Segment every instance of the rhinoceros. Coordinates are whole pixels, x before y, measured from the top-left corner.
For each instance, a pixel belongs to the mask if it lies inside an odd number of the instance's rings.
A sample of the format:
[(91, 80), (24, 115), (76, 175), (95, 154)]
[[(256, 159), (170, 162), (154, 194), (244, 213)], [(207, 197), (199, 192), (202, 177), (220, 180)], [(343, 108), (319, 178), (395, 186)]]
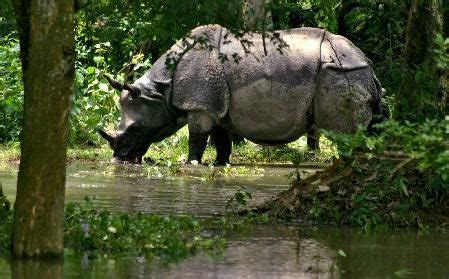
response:
[(179, 41), (153, 64), (150, 70), (132, 84), (124, 84), (107, 77), (113, 88), (120, 90), (121, 119), (115, 134), (111, 134), (99, 129), (99, 133), (110, 143), (115, 160), (139, 163), (151, 144), (167, 138), (184, 126), (188, 124), (189, 136), (188, 162), (195, 160), (200, 163), (210, 134), (214, 139), (217, 153), (216, 164), (228, 164), (232, 146), (229, 133), (240, 135), (255, 143), (272, 145), (292, 142), (308, 132), (323, 129), (344, 133), (354, 133), (358, 128), (372, 125), (381, 113), (381, 102), (382, 88), (372, 69), (370, 60), (353, 44), (346, 38), (318, 28), (300, 28), (263, 34), (253, 33), (235, 34), (220, 25), (208, 25), (195, 28), (187, 38)]

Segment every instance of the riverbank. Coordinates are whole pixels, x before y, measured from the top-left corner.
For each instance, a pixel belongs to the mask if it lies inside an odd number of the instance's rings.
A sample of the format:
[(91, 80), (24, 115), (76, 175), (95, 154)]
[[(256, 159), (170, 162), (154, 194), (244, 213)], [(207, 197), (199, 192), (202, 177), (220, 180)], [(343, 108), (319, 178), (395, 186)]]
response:
[(369, 136), (361, 132), (351, 135), (328, 134), (339, 147), (340, 158), (326, 169), (308, 177), (296, 179), (290, 188), (265, 204), (258, 206), (256, 212), (270, 213), (278, 218), (292, 218), (307, 222), (328, 223), (338, 225), (360, 226), (369, 229), (379, 226), (418, 228), (423, 231), (434, 227), (449, 228), (449, 124), (448, 119), (441, 121), (428, 121), (418, 124), (409, 123), (387, 122), (380, 126), (381, 134)]

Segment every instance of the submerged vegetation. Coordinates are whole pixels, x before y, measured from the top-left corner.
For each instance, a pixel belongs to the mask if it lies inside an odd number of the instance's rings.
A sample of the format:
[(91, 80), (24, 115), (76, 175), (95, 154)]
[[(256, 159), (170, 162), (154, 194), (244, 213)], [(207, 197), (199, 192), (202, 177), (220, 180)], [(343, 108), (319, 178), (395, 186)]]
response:
[[(65, 247), (79, 252), (86, 253), (91, 257), (110, 255), (115, 256), (122, 256), (129, 255), (142, 257), (149, 261), (156, 257), (165, 262), (170, 262), (179, 260), (200, 251), (207, 251), (211, 253), (220, 253), (226, 244), (226, 231), (242, 228), (249, 224), (275, 222), (266, 215), (249, 215), (243, 218), (232, 214), (222, 218), (200, 218), (189, 216), (177, 216), (169, 215), (165, 216), (136, 212), (114, 212), (102, 209), (96, 209), (96, 198), (85, 197), (84, 202), (67, 204), (65, 210), (64, 233)], [(12, 217), (13, 213), (6, 198), (0, 195), (0, 255), (7, 255), (11, 243)], [(237, 206), (244, 206), (246, 198), (239, 197), (240, 193), (249, 193), (243, 190), (235, 195)], [(229, 200), (230, 204), (234, 197)]]
[(101, 254), (131, 252), (139, 255), (168, 257), (173, 259), (182, 258), (199, 250), (210, 250), (223, 248), (225, 243), (221, 237), (216, 235), (207, 227), (205, 222), (195, 218), (186, 216), (161, 216), (139, 213), (114, 213), (93, 209), (86, 209), (77, 204), (69, 204), (66, 208), (65, 227), (65, 242), (67, 247), (71, 247), (75, 249), (89, 251), (96, 251)]
[[(167, 261), (179, 260), (200, 250), (219, 251), (224, 247), (225, 241), (219, 234), (215, 233), (213, 225), (204, 220), (187, 216), (161, 216), (139, 213), (115, 213), (104, 210), (94, 209), (93, 203), (86, 198), (88, 202), (81, 205), (73, 203), (67, 205), (65, 212), (65, 246), (80, 252), (88, 252), (91, 256), (112, 254), (117, 255), (131, 255), (142, 256), (148, 259), (157, 257)], [(12, 211), (2, 207), (0, 213), (0, 255), (8, 250), (11, 244), (12, 216)]]

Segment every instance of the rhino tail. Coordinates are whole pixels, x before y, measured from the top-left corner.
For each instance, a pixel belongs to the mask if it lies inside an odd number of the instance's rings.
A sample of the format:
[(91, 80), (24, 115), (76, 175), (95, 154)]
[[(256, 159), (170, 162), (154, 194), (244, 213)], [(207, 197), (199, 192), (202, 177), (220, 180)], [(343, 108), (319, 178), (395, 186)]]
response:
[(389, 110), (386, 104), (382, 103), (382, 97), (386, 94), (386, 90), (382, 87), (380, 82), (373, 71), (373, 80), (375, 85), (375, 89), (373, 93), (370, 105), (372, 113), (372, 119), (368, 127), (368, 132), (372, 133), (377, 131), (374, 125), (381, 123), (389, 119), (390, 115)]

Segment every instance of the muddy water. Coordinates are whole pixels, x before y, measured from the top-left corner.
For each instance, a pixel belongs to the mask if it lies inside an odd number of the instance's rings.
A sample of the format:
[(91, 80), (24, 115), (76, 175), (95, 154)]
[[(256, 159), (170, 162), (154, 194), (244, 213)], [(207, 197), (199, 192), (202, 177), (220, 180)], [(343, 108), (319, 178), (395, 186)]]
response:
[[(167, 264), (162, 259), (148, 262), (144, 259), (132, 257), (115, 259), (101, 257), (92, 259), (68, 250), (63, 261), (35, 262), (13, 262), (7, 258), (0, 258), (0, 278), (61, 278), (449, 278), (449, 233), (432, 231), (424, 233), (401, 231), (370, 233), (349, 229), (291, 225), (253, 225), (227, 233), (227, 248), (219, 254), (201, 253), (176, 263)], [(81, 201), (86, 196), (97, 196), (97, 206), (120, 211), (142, 211), (161, 214), (173, 213), (212, 217), (225, 213), (226, 197), (230, 197), (241, 187), (246, 187), (253, 192), (253, 203), (259, 203), (289, 186), (287, 176), (291, 170), (287, 168), (266, 168), (254, 171), (246, 170), (244, 175), (226, 177), (215, 176), (211, 179), (211, 171), (206, 168), (184, 168), (177, 175), (161, 176), (142, 168), (129, 166), (121, 167), (112, 167), (107, 164), (70, 165), (68, 170), (67, 201)], [(13, 201), (15, 189), (15, 172), (13, 168), (0, 171), (0, 178), (6, 195)]]
[[(253, 198), (249, 204), (257, 204), (283, 190), (288, 188), (288, 176), (291, 172), (292, 168), (280, 167), (260, 168), (241, 166), (230, 169), (216, 168), (212, 169), (204, 166), (181, 167), (175, 175), (169, 174), (167, 168), (158, 169), (139, 166), (117, 166), (106, 164), (94, 164), (73, 164), (68, 167), (66, 190), (66, 202), (83, 201), (86, 196), (96, 198), (95, 204), (100, 207), (116, 211), (138, 211), (161, 214), (173, 213), (178, 214), (190, 214), (202, 217), (220, 215), (225, 214), (227, 199), (233, 196), (235, 192), (244, 187), (253, 193)], [(0, 176), (5, 194), (12, 202), (15, 198), (16, 174), (13, 167), (6, 170), (0, 171)], [(314, 168), (307, 171), (313, 172)]]

